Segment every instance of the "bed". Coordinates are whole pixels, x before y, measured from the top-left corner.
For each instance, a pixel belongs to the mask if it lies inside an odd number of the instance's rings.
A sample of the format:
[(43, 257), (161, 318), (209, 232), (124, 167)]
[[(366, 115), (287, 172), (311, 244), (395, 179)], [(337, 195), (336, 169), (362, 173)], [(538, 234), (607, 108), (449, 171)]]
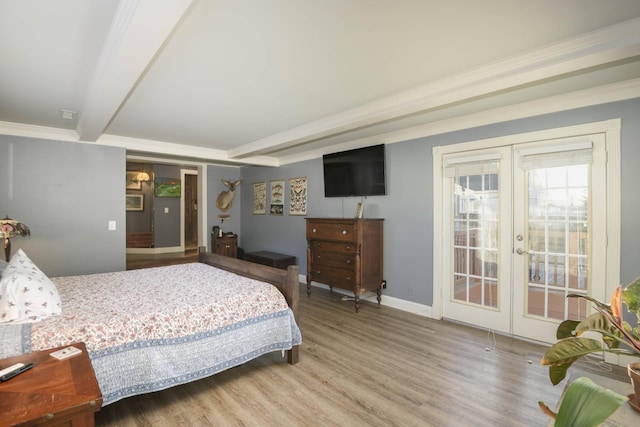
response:
[(61, 346), (80, 341), (85, 342), (103, 397), (103, 406), (131, 396), (160, 390), (206, 377), (241, 364), (270, 352), (282, 352), (290, 364), (298, 363), (301, 334), (297, 324), (299, 291), (298, 268), (292, 265), (286, 271), (206, 252), (200, 247), (199, 262), (109, 273), (51, 278), (60, 297), (61, 313), (35, 322), (19, 323), (0, 323), (0, 358)]

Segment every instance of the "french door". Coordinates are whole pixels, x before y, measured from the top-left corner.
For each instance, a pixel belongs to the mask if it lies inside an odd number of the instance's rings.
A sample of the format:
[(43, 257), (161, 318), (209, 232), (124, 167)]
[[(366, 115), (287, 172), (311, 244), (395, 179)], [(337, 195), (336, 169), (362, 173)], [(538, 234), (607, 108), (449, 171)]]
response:
[(590, 306), (580, 299), (565, 298), (567, 294), (574, 293), (589, 295), (601, 300), (605, 299), (605, 263), (597, 261), (606, 259), (606, 146), (604, 133), (584, 136), (517, 144), (451, 153), (442, 156), (442, 303), (443, 317), (542, 342), (554, 342), (557, 324), (564, 319), (581, 319), (590, 313)]

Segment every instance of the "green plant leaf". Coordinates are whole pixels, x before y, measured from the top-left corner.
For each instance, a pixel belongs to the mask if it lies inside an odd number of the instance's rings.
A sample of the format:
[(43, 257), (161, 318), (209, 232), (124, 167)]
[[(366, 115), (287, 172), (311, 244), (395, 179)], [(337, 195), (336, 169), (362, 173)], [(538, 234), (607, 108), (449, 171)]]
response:
[(541, 362), (542, 365), (551, 365), (549, 372), (551, 383), (556, 385), (565, 378), (567, 369), (574, 362), (583, 356), (587, 354), (603, 350), (602, 345), (599, 341), (593, 339), (577, 337), (569, 337), (561, 340), (557, 342), (550, 348), (546, 352)]
[(631, 283), (622, 291), (622, 297), (624, 301), (627, 306), (628, 310), (635, 314), (638, 320), (638, 323), (640, 323), (640, 276)]
[(589, 316), (580, 322), (576, 327), (576, 331), (577, 335), (581, 334), (588, 331), (595, 331), (614, 335), (617, 331), (617, 328), (602, 314), (597, 312)]
[(559, 427), (596, 427), (601, 424), (623, 404), (628, 400), (628, 398), (605, 388), (600, 386), (587, 377), (580, 377), (571, 383), (567, 388), (560, 404), (554, 426)]
[(591, 297), (585, 295), (577, 294), (569, 294), (568, 293), (567, 298), (578, 298), (587, 300), (591, 302), (601, 309), (606, 310), (606, 311), (611, 313), (611, 308), (609, 304), (603, 303)]
[(556, 334), (556, 339), (562, 339), (571, 337), (575, 336), (574, 332), (580, 323), (579, 321), (571, 320), (566, 320), (561, 322), (557, 329)]

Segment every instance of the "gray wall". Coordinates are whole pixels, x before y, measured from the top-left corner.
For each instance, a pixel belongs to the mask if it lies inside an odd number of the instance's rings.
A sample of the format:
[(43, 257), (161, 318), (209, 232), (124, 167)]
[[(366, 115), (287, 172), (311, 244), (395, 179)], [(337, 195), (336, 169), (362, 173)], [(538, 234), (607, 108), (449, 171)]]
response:
[[(96, 145), (16, 137), (0, 135), (0, 215), (7, 215), (24, 223), (30, 227), (31, 237), (17, 237), (12, 240), (13, 254), (19, 248), (23, 249), (45, 274), (50, 276), (71, 275), (123, 270), (126, 262), (125, 253), (125, 150)], [(108, 231), (109, 220), (116, 221), (116, 231)]]
[[(124, 208), (126, 156), (125, 150), (97, 145), (4, 136), (0, 135), (0, 216), (9, 215), (26, 223), (32, 229), (32, 237), (13, 239), (14, 250), (21, 246), (47, 275), (55, 276), (121, 270), (125, 268), (125, 212)], [(627, 283), (640, 274), (637, 266), (640, 249), (640, 222), (636, 218), (640, 208), (636, 185), (640, 178), (640, 168), (636, 165), (640, 158), (640, 99), (509, 122), (387, 145), (387, 195), (363, 199), (365, 206), (364, 216), (385, 218), (385, 278), (389, 284), (386, 295), (430, 306), (432, 302), (433, 193), (431, 147), (486, 138), (617, 118), (622, 118), (622, 204), (621, 281)], [(304, 176), (308, 177), (308, 216), (329, 217), (353, 217), (358, 198), (323, 198), (321, 158), (278, 168), (207, 166), (208, 207), (206, 225), (209, 231), (213, 225), (220, 224), (215, 199), (218, 193), (227, 189), (219, 179), (243, 179), (230, 212), (231, 218), (224, 223), (224, 230), (238, 233), (240, 245), (246, 250), (271, 250), (297, 256), (302, 274), (306, 274), (306, 247), (304, 217), (288, 215), (289, 178)], [(285, 179), (285, 212), (283, 216), (252, 215), (253, 182)], [(117, 231), (107, 231), (108, 220), (116, 220)]]
[[(127, 194), (139, 194), (143, 195), (143, 211), (126, 211), (126, 233), (141, 232), (148, 232), (152, 231), (153, 225), (153, 181), (151, 180), (140, 182), (140, 190), (127, 189)], [(138, 172), (143, 171), (147, 172), (151, 178), (153, 176), (153, 164), (134, 163), (126, 162), (127, 171), (134, 171)]]
[[(220, 226), (224, 232), (232, 232), (238, 234), (238, 246), (242, 246), (243, 240), (243, 234), (241, 231), (241, 198), (243, 193), (248, 193), (248, 181), (241, 174), (241, 170), (239, 167), (231, 166), (207, 165), (207, 180), (208, 202), (206, 223), (207, 221), (208, 238), (206, 244), (209, 251), (211, 251), (211, 230), (213, 226)], [(216, 199), (219, 193), (228, 189), (222, 181), (222, 179), (234, 181), (242, 177), (243, 179), (240, 185), (236, 187), (234, 199), (231, 208), (224, 212), (220, 211), (216, 206)], [(218, 218), (218, 214), (231, 214), (230, 218), (222, 220)], [(244, 187), (246, 191), (242, 191)]]
[[(153, 196), (153, 218), (154, 238), (155, 248), (170, 247), (180, 246), (181, 224), (181, 197), (157, 197)], [(154, 165), (154, 178), (171, 178), (180, 180), (181, 176), (181, 167), (173, 165)]]
[[(433, 229), (432, 147), (507, 135), (618, 118), (622, 118), (622, 204), (621, 281), (627, 283), (640, 274), (637, 264), (640, 251), (640, 221), (636, 220), (640, 208), (640, 200), (636, 186), (640, 179), (640, 168), (636, 165), (640, 158), (640, 98), (628, 101), (608, 104), (555, 114), (508, 122), (387, 145), (386, 149), (387, 171), (387, 196), (365, 198), (365, 217), (384, 218), (384, 273), (389, 286), (383, 294), (429, 306), (433, 303), (432, 265)], [(297, 256), (301, 274), (306, 274), (306, 245), (304, 217), (288, 216), (288, 178), (300, 176), (308, 176), (308, 216), (329, 217), (353, 217), (356, 204), (362, 198), (325, 198), (323, 194), (323, 179), (321, 158), (276, 168), (256, 167), (243, 167), (242, 172), (245, 182), (245, 191), (242, 197), (242, 241), (246, 250), (271, 250)], [(252, 215), (252, 182), (286, 179), (285, 216)]]

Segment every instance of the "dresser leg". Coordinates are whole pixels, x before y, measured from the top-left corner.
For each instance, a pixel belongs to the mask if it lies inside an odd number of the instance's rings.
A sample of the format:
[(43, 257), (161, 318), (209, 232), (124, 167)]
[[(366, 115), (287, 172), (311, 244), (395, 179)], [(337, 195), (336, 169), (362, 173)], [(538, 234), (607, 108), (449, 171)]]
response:
[(377, 290), (377, 301), (380, 306), (381, 303), (381, 296), (382, 292), (380, 288), (378, 289)]

